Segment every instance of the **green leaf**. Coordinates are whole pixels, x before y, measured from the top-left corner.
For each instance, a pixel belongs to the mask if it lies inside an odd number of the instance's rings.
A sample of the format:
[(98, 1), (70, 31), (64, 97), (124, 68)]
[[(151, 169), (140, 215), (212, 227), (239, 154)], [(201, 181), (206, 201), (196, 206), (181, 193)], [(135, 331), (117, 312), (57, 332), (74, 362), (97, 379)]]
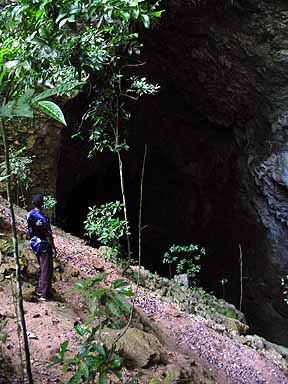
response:
[(94, 284), (102, 281), (106, 279), (109, 275), (109, 273), (103, 273), (101, 274), (96, 276), (92, 278), (92, 284), (90, 285), (94, 285)]
[(120, 369), (122, 364), (122, 361), (119, 359), (113, 359), (110, 363), (113, 368), (116, 369)]
[(107, 382), (107, 372), (101, 372), (99, 377), (99, 381), (98, 379), (97, 384), (107, 384), (108, 380)]
[(123, 329), (126, 323), (122, 320), (114, 320), (116, 321), (112, 321), (108, 324), (107, 325), (108, 328), (118, 330)]
[(148, 15), (146, 14), (142, 14), (141, 16), (143, 23), (146, 28), (149, 28), (150, 24), (150, 19)]
[(124, 312), (129, 313), (130, 312), (132, 307), (130, 303), (123, 297), (119, 294), (116, 293), (113, 295), (114, 303), (115, 301), (120, 308), (121, 310), (121, 312)]
[(98, 289), (91, 294), (91, 298), (100, 297), (107, 293), (108, 290), (104, 288), (102, 289)]
[(115, 289), (129, 285), (127, 284), (129, 283), (125, 281), (118, 279), (120, 280), (116, 280), (112, 281), (111, 286), (111, 287)]
[(60, 21), (59, 25), (59, 29), (60, 29), (65, 25), (68, 20), (68, 18), (64, 18)]
[(87, 288), (87, 284), (85, 284), (85, 281), (80, 281), (78, 282), (77, 282), (73, 285), (78, 289), (85, 289)]
[(67, 383), (68, 384), (80, 384), (82, 382), (81, 379), (81, 375), (82, 377), (81, 373), (82, 373), (80, 368), (78, 368), (74, 375), (71, 378)]
[(130, 18), (130, 14), (129, 12), (121, 11), (119, 12), (119, 16), (120, 16), (127, 22), (128, 22)]
[(1, 336), (0, 334), (0, 338), (2, 343), (6, 343), (8, 335), (6, 334), (2, 334)]
[(67, 340), (65, 341), (61, 344), (59, 354), (62, 359), (63, 359), (66, 351), (68, 347), (69, 341)]
[(13, 112), (13, 115), (16, 117), (22, 117), (33, 118), (33, 111), (31, 106), (29, 103), (23, 102), (24, 101), (19, 99)]
[[(139, 16), (139, 10), (140, 9), (136, 8), (132, 10), (132, 14), (134, 19), (137, 20)], [(138, 36), (134, 36), (137, 38), (138, 38)]]
[(85, 379), (88, 380), (90, 376), (90, 373), (89, 368), (87, 364), (89, 362), (83, 362), (82, 360), (81, 365), (81, 370), (84, 375)]
[(40, 101), (52, 96), (57, 95), (58, 91), (57, 88), (52, 88), (54, 89), (49, 89), (45, 91), (44, 91), (36, 96), (31, 100), (32, 106)]
[(36, 21), (38, 21), (44, 13), (43, 9), (40, 9), (36, 12), (35, 17)]
[(13, 118), (12, 109), (14, 105), (14, 102), (10, 102), (0, 107), (0, 117)]
[(67, 126), (63, 113), (59, 106), (53, 102), (46, 100), (41, 100), (43, 101), (39, 101), (36, 105), (41, 111), (50, 117), (64, 125)]
[(110, 298), (109, 298), (106, 303), (107, 310), (108, 309), (111, 313), (111, 314), (117, 317), (121, 317), (123, 314), (120, 308), (120, 305), (114, 301)]
[(71, 82), (63, 84), (64, 85), (57, 86), (51, 89), (47, 89), (34, 97), (31, 101), (33, 105), (37, 103), (42, 100), (46, 99), (53, 96), (59, 96), (66, 95), (76, 89), (79, 88), (85, 84), (85, 81), (71, 81)]
[(20, 103), (25, 102), (31, 101), (31, 99), (35, 92), (34, 89), (30, 88), (28, 89), (27, 89), (23, 95), (18, 98), (20, 99), (18, 99)]
[(59, 14), (56, 19), (55, 22), (57, 23), (66, 16), (67, 16), (67, 13), (59, 13)]
[(160, 18), (163, 12), (166, 12), (163, 10), (159, 10), (161, 11), (156, 11), (151, 13), (150, 15), (157, 18)]
[(88, 352), (89, 346), (86, 342), (80, 349), (79, 354), (78, 352), (77, 357), (80, 357), (82, 360), (85, 354), (86, 355)]
[(99, 344), (94, 344), (93, 347), (94, 350), (99, 353), (102, 357), (106, 358), (107, 355), (105, 349), (103, 345)]
[(132, 290), (122, 289), (117, 289), (117, 293), (122, 295), (130, 297), (134, 296), (134, 292)]
[(83, 337), (85, 334), (85, 330), (80, 326), (82, 325), (78, 324), (74, 327), (75, 332), (79, 335)]

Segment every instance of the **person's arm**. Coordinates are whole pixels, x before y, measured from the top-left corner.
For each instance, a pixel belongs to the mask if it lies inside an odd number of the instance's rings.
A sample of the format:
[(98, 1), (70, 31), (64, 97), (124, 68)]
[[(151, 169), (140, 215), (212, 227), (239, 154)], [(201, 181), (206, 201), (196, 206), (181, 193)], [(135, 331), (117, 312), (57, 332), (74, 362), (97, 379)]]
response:
[(26, 230), (26, 239), (29, 240), (31, 239), (33, 231), (33, 219), (30, 214), (29, 212), (26, 217), (26, 221), (27, 225)]
[(53, 253), (56, 258), (57, 254), (57, 250), (55, 246), (54, 239), (52, 233), (51, 234), (47, 236), (47, 241), (48, 241), (50, 246), (52, 249)]
[(50, 223), (49, 219), (47, 217), (46, 228), (46, 238), (53, 252), (53, 254), (56, 258), (57, 255), (57, 251), (55, 245), (54, 240)]

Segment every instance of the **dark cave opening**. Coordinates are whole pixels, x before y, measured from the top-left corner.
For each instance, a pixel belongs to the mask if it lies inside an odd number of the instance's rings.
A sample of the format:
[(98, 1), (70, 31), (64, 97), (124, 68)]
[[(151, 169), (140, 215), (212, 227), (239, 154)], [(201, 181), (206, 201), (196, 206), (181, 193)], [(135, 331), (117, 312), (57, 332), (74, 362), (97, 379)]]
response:
[[(163, 255), (172, 244), (187, 245), (191, 243), (206, 247), (207, 255), (202, 259), (201, 285), (221, 297), (222, 293), (221, 278), (226, 277), (228, 281), (230, 295), (227, 299), (236, 303), (238, 299), (238, 288), (234, 281), (239, 280), (238, 251), (238, 242), (226, 241), (233, 238), (233, 197), (236, 186), (235, 161), (236, 157), (233, 131), (213, 125), (195, 111), (191, 111), (174, 89), (172, 93), (170, 86), (151, 101), (148, 97), (141, 104), (131, 123), (131, 146), (129, 151), (123, 154), (125, 184), (132, 237), (133, 258), (137, 259), (138, 223), (140, 179), (145, 144), (149, 145), (145, 167), (142, 224), (145, 229), (142, 232), (142, 263), (145, 267), (162, 275), (168, 275), (168, 269), (162, 262)], [(121, 199), (117, 159), (111, 154), (100, 154), (91, 159), (87, 159), (88, 148), (86, 142), (78, 142), (71, 139), (71, 131), (66, 130), (63, 135), (57, 185), (57, 199), (59, 203), (57, 209), (58, 224), (67, 231), (83, 238), (83, 223), (86, 218), (89, 206), (97, 205)], [(144, 112), (149, 108), (149, 116)], [(101, 245), (94, 241), (93, 245)], [(171, 101), (170, 94), (174, 95)]]
[[(161, 87), (158, 96), (145, 98), (128, 108), (132, 115), (128, 128), (130, 149), (124, 156), (125, 179), (133, 241), (134, 258), (136, 254), (139, 198), (139, 184), (144, 146), (149, 145), (144, 184), (143, 219), (143, 265), (162, 274), (167, 273), (161, 261), (164, 253), (172, 244), (198, 244), (206, 248), (207, 256), (203, 257), (200, 284), (209, 291), (213, 291), (218, 297), (222, 296), (221, 278), (227, 279), (225, 298), (239, 307), (240, 285), (239, 244), (243, 252), (244, 311), (252, 328), (250, 332), (256, 332), (276, 342), (288, 342), (287, 310), (283, 307), (281, 276), (287, 269), (287, 185), (276, 165), (287, 151), (287, 95), (286, 60), (271, 62), (271, 52), (275, 50), (281, 59), (283, 52), (280, 44), (286, 45), (286, 35), (276, 41), (273, 36), (263, 45), (272, 30), (282, 32), (276, 25), (268, 29), (271, 20), (262, 9), (248, 11), (231, 8), (225, 12), (206, 1), (204, 7), (187, 6), (188, 1), (169, 1), (162, 21), (149, 31), (141, 32), (141, 40), (144, 45), (141, 59), (148, 64), (141, 68), (141, 75)], [(102, 153), (87, 161), (88, 143), (71, 141), (71, 136), (81, 125), (81, 117), (89, 105), (88, 95), (80, 95), (65, 106), (69, 128), (63, 133), (57, 183), (57, 213), (59, 225), (70, 232), (83, 237), (83, 226), (88, 206), (121, 199), (116, 159)]]
[(57, 219), (60, 226), (68, 232), (81, 238), (84, 238), (84, 222), (86, 219), (88, 211), (88, 207), (99, 206), (107, 202), (119, 200), (121, 196), (118, 183), (117, 164), (112, 162), (110, 167), (106, 170), (106, 174), (101, 177), (95, 173), (90, 175), (79, 183), (75, 185), (68, 195), (66, 195), (64, 199), (59, 198), (59, 203), (57, 209)]
[[(225, 299), (239, 308), (240, 280), (239, 243), (243, 248), (244, 257), (243, 278), (244, 294), (243, 309), (252, 331), (264, 335), (269, 334), (269, 329), (262, 327), (262, 319), (255, 317), (255, 289), (250, 285), (262, 277), (267, 264), (255, 246), (264, 242), (240, 202), (239, 193), (243, 193), (239, 165), (242, 148), (236, 143), (234, 130), (214, 124), (187, 105), (179, 93), (169, 85), (152, 99), (146, 98), (137, 107), (130, 124), (130, 151), (123, 153), (124, 175), (128, 206), (128, 213), (132, 236), (132, 258), (137, 259), (138, 219), (140, 180), (145, 143), (148, 147), (147, 159), (145, 167), (143, 204), (142, 259), (142, 266), (163, 276), (168, 276), (168, 267), (162, 263), (163, 254), (174, 244), (182, 245), (195, 244), (205, 247), (207, 254), (202, 258), (199, 284), (209, 292), (213, 292), (220, 299), (223, 295), (222, 278), (228, 279), (225, 288)], [(58, 225), (72, 234), (83, 237), (83, 223), (86, 218), (88, 207), (121, 199), (117, 159), (111, 154), (100, 154), (91, 159), (86, 158), (90, 148), (86, 141), (76, 141), (71, 139), (74, 127), (79, 125), (76, 115), (76, 123), (71, 120), (70, 129), (63, 131), (61, 154), (59, 164), (57, 184), (57, 215)], [(70, 116), (75, 118), (73, 111), (82, 112), (72, 104)], [(92, 246), (102, 245), (93, 240)], [(122, 246), (125, 250), (125, 238)]]
[[(145, 97), (136, 105), (129, 105), (132, 115), (129, 125), (130, 152), (123, 154), (129, 219), (133, 238), (133, 257), (137, 256), (137, 230), (139, 199), (139, 184), (145, 143), (149, 147), (144, 179), (142, 265), (165, 276), (168, 272), (162, 261), (163, 255), (172, 244), (186, 245), (191, 243), (206, 247), (207, 254), (202, 260), (200, 283), (206, 290), (214, 292), (218, 297), (222, 297), (221, 278), (227, 279), (225, 299), (233, 303), (239, 308), (240, 278), (239, 244), (243, 252), (243, 263), (244, 311), (252, 331), (266, 336), (275, 341), (282, 339), (283, 331), (279, 329), (280, 338), (274, 338), (270, 320), (266, 320), (265, 312), (266, 302), (271, 304), (270, 283), (270, 273), (265, 232), (249, 194), (259, 193), (250, 178), (250, 154), (266, 152), (265, 143), (267, 123), (261, 120), (254, 124), (254, 117), (263, 114), (259, 109), (259, 88), (255, 87), (256, 75), (242, 76), (247, 73), (246, 61), (238, 61), (237, 56), (229, 53), (238, 52), (239, 40), (227, 40), (227, 30), (211, 17), (214, 13), (204, 13), (199, 9), (192, 9), (187, 13), (181, 8), (176, 16), (166, 20), (156, 34), (152, 31), (142, 35), (148, 63), (142, 75), (162, 87), (156, 97)], [(57, 211), (58, 221), (63, 228), (76, 235), (83, 237), (83, 223), (89, 206), (121, 199), (116, 158), (101, 154), (87, 161), (88, 144), (71, 142), (71, 134), (80, 123), (80, 116), (89, 103), (82, 97), (68, 107), (71, 131), (67, 130), (63, 137), (57, 184), (57, 193), (59, 204)], [(234, 18), (230, 26), (237, 34), (242, 21)], [(254, 144), (259, 140), (258, 148), (249, 149), (249, 139)], [(206, 31), (205, 25), (211, 25), (212, 32)], [(272, 294), (280, 296), (276, 287)], [(180, 26), (177, 17), (184, 20)], [(221, 58), (224, 67), (219, 68)]]

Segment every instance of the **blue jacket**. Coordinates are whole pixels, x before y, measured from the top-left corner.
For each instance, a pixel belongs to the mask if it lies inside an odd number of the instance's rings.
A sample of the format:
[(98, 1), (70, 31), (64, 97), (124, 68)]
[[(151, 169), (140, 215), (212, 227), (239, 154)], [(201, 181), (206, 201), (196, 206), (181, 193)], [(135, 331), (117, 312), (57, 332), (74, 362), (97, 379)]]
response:
[(51, 236), (52, 232), (50, 224), (48, 217), (45, 216), (43, 212), (35, 208), (29, 212), (26, 217), (28, 227), (28, 231), (30, 236), (30, 244), (35, 254), (37, 255), (41, 252), (49, 250), (50, 246), (47, 237)]

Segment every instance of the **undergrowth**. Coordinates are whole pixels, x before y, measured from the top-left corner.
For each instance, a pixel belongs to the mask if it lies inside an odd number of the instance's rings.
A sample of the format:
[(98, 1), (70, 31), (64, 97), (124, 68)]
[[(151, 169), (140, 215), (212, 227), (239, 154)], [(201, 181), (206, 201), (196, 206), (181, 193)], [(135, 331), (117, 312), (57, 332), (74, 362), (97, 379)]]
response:
[(134, 294), (131, 290), (127, 288), (128, 283), (122, 280), (113, 280), (108, 287), (102, 287), (99, 284), (104, 282), (108, 275), (106, 272), (90, 279), (85, 279), (75, 283), (74, 288), (70, 293), (80, 294), (89, 307), (89, 314), (87, 322), (83, 325), (78, 323), (74, 326), (74, 330), (80, 339), (80, 349), (75, 355), (67, 357), (66, 355), (69, 344), (69, 339), (63, 342), (59, 352), (51, 366), (56, 364), (60, 364), (64, 372), (70, 372), (73, 374), (67, 384), (86, 383), (95, 383), (104, 384), (110, 382), (110, 376), (120, 379), (122, 378), (121, 372), (123, 361), (121, 357), (116, 350), (116, 339), (109, 347), (105, 342), (103, 335), (103, 330), (108, 328), (122, 330), (125, 326), (132, 308), (131, 304), (124, 298), (133, 296)]

